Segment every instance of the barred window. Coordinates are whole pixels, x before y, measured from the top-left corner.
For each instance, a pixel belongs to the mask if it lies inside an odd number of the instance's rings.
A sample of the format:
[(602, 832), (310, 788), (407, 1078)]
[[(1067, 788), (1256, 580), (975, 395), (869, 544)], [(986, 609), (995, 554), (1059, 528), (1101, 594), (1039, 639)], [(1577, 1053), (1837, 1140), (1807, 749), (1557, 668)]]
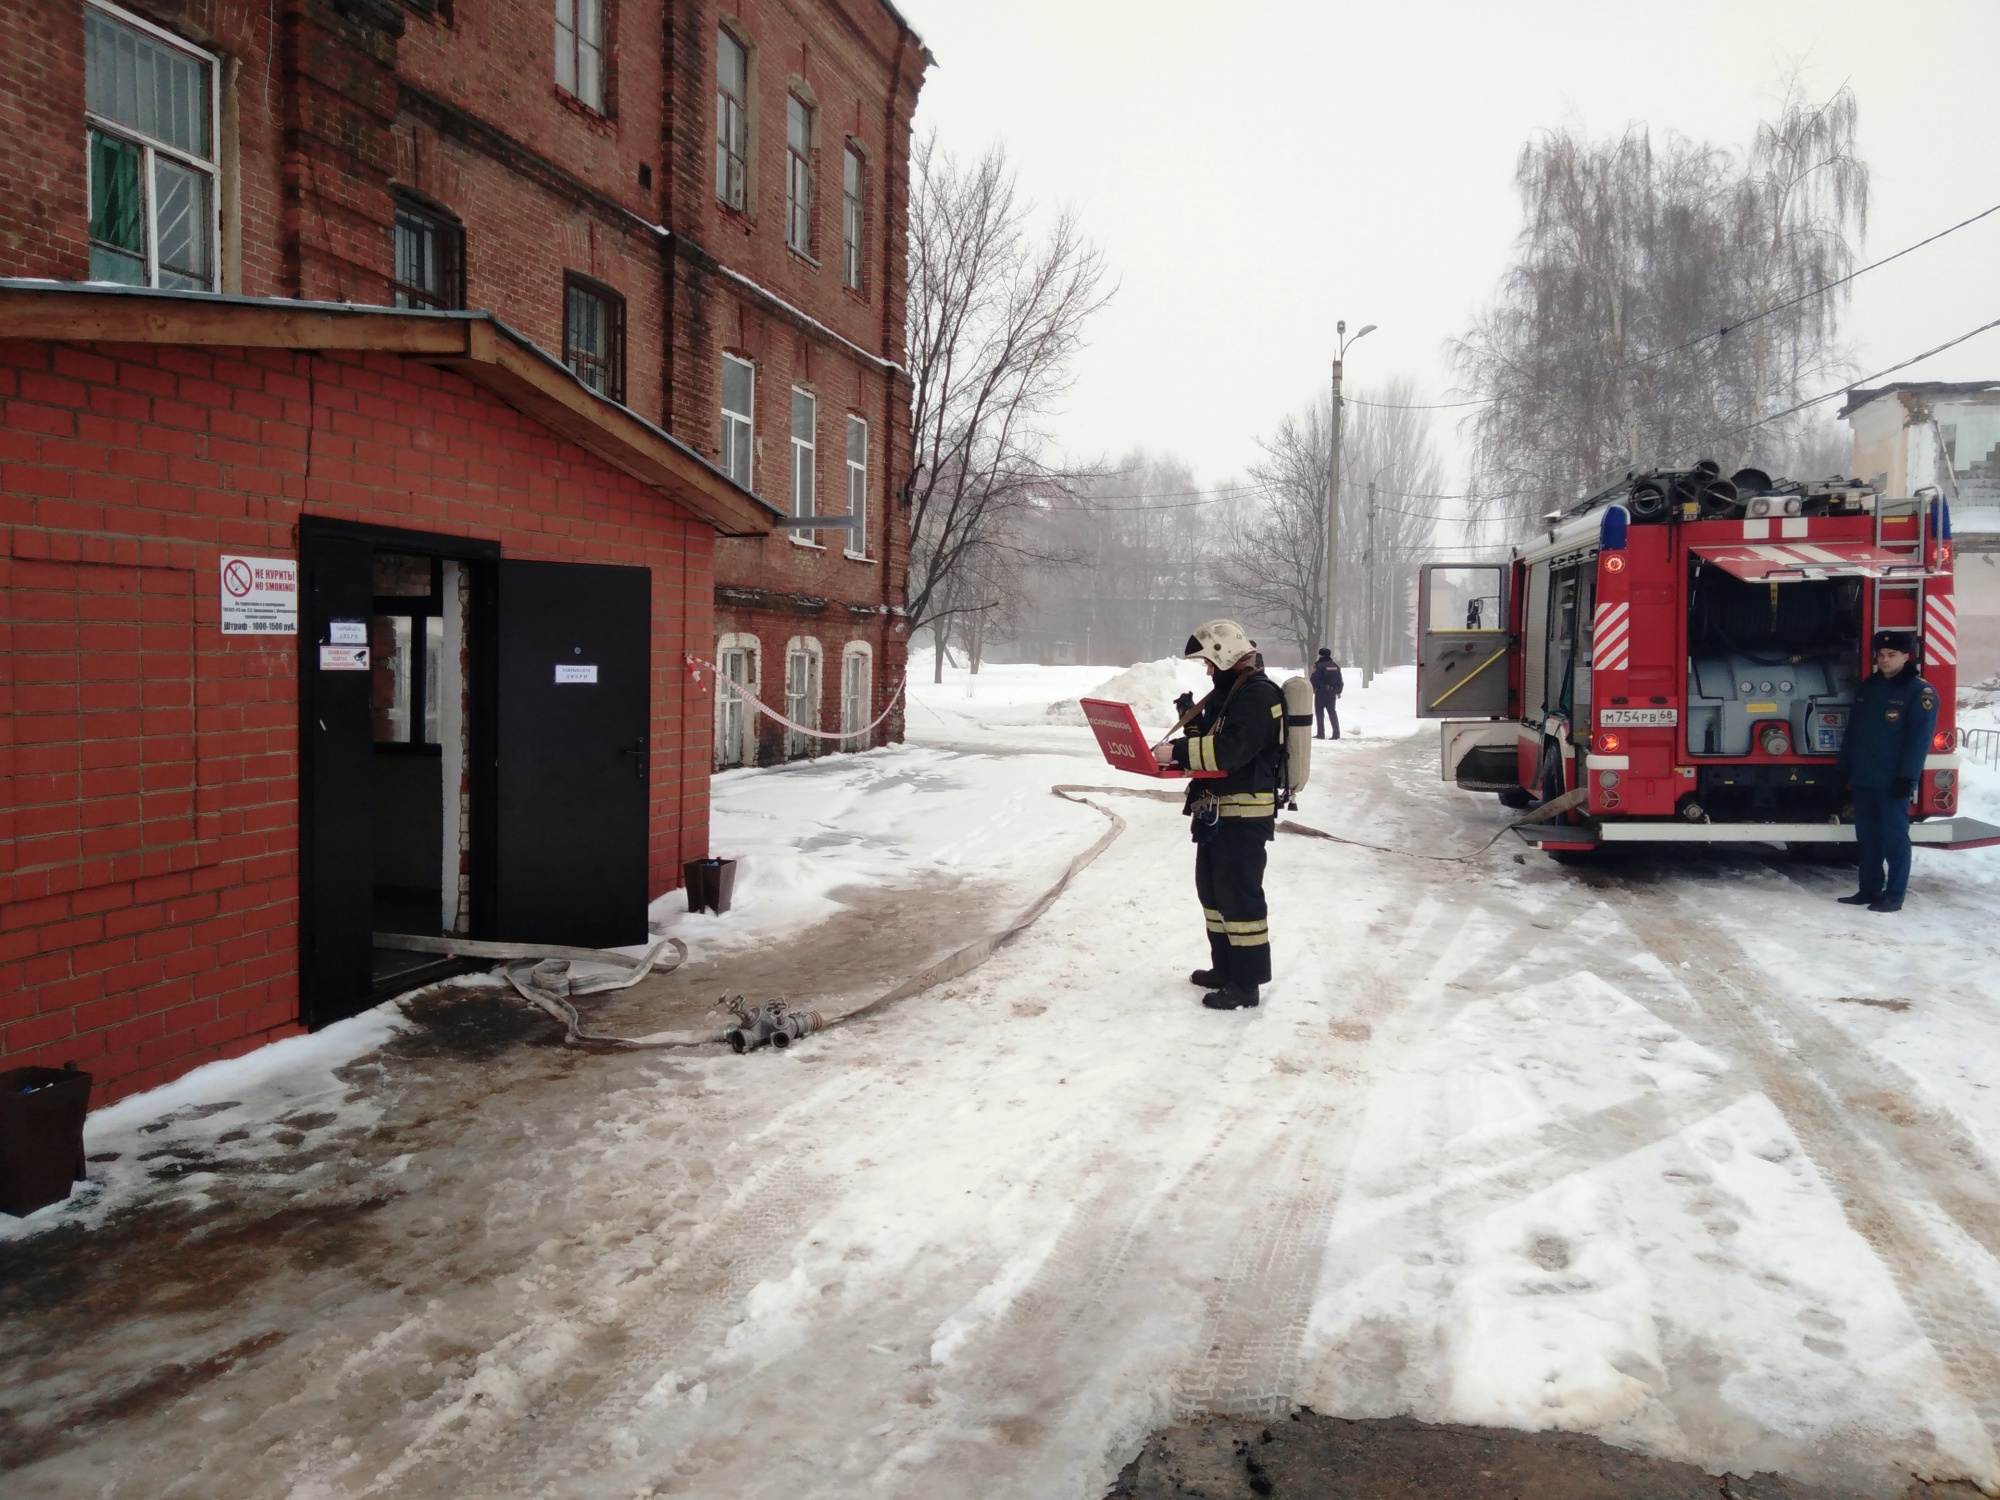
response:
[(585, 105), (602, 113), (604, 107), (603, 20), (604, 0), (555, 0), (555, 82)]
[(717, 198), (729, 208), (740, 210), (746, 206), (747, 184), (747, 98), (748, 64), (746, 49), (726, 30), (718, 29), (717, 56), (716, 187)]
[(859, 152), (849, 145), (843, 153), (843, 211), (842, 278), (845, 285), (858, 291), (862, 288), (864, 248), (864, 162)]
[(217, 211), (213, 59), (136, 20), (91, 3), (85, 7), (87, 157), (91, 280), (201, 292), (215, 290), (219, 242)]
[(393, 228), (394, 273), (393, 302), (397, 307), (455, 309), (464, 307), (463, 254), (462, 228), (447, 217), (410, 202), (397, 202)]
[(624, 401), (624, 300), (609, 290), (570, 273), (565, 280), (564, 361), (585, 385), (614, 401)]

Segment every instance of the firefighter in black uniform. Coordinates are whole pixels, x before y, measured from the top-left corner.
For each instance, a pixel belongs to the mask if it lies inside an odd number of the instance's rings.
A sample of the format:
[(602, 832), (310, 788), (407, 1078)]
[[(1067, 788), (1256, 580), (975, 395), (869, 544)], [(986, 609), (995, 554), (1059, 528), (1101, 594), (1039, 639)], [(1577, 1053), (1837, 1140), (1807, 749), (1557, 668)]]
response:
[(1216, 619), (1197, 628), (1186, 644), (1183, 656), (1205, 660), (1214, 683), (1183, 738), (1155, 746), (1157, 763), (1187, 770), (1225, 772), (1222, 777), (1190, 780), (1185, 808), (1197, 848), (1195, 879), (1207, 926), (1212, 965), (1191, 974), (1191, 981), (1208, 991), (1202, 1005), (1219, 1010), (1254, 1007), (1271, 974), (1267, 913), (1263, 884), (1268, 845), (1274, 836), (1285, 711), (1282, 690), (1257, 668), (1252, 644), (1237, 622)]
[(1836, 766), (1851, 790), (1860, 866), (1859, 892), (1838, 899), (1845, 904), (1864, 905), (1872, 912), (1891, 913), (1902, 909), (1911, 860), (1909, 805), (1930, 748), (1938, 710), (1937, 690), (1916, 671), (1914, 635), (1902, 630), (1880, 630), (1872, 638), (1875, 672), (1858, 687)]

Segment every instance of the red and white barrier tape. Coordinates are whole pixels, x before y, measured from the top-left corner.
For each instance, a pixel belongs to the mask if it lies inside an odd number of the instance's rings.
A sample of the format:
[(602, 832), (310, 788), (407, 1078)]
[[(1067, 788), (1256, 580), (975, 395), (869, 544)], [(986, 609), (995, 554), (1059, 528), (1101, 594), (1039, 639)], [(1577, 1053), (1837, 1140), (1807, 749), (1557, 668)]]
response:
[(763, 714), (789, 729), (811, 737), (826, 740), (842, 740), (866, 737), (882, 724), (894, 711), (902, 697), (907, 677), (899, 680), (883, 711), (873, 722), (861, 729), (848, 732), (827, 732), (798, 723), (764, 703), (746, 688), (720, 669), (715, 663), (693, 653), (684, 653), (685, 660), (699, 682), (701, 667), (713, 672), (718, 680), (729, 685), (736, 694)]

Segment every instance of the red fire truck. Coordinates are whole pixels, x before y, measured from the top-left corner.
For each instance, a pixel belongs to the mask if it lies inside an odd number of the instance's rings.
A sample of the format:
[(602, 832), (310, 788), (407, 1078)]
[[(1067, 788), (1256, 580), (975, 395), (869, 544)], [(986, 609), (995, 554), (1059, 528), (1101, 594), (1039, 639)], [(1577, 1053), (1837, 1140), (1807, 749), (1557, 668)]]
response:
[(1691, 469), (1642, 472), (1553, 515), (1502, 564), (1427, 564), (1419, 576), (1418, 714), (1443, 722), (1441, 776), (1463, 788), (1496, 792), (1511, 808), (1541, 805), (1555, 815), (1519, 830), (1547, 851), (1574, 854), (1612, 843), (1687, 842), (1852, 843), (1854, 834), (1835, 760), (1876, 628), (1917, 631), (1920, 668), (1941, 697), (1936, 731), (1912, 811), (1915, 842), (1953, 849), (2000, 843), (2000, 828), (1956, 815), (1960, 766), (1955, 737), (1956, 657), (1949, 508), (1938, 494), (1890, 500), (1857, 481), (1787, 482), (1748, 468), (1726, 478), (1707, 461)]

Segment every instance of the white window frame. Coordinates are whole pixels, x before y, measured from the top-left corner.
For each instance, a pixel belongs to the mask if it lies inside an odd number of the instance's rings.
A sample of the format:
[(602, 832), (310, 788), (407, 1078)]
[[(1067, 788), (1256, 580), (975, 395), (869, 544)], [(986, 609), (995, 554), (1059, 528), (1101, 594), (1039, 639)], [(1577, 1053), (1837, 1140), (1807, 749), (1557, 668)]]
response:
[(221, 185), (219, 165), (221, 149), (220, 58), (162, 27), (101, 0), (86, 0), (86, 4), (108, 17), (197, 60), (208, 72), (209, 148), (214, 155), (210, 160), (194, 156), (133, 127), (85, 109), (86, 219), (92, 199), (88, 137), (91, 130), (126, 140), (142, 150), (141, 178), (144, 201), (146, 287), (159, 287), (156, 166), (158, 154), (165, 154), (172, 162), (208, 177), (210, 293), (218, 289), (221, 277)]
[(858, 293), (862, 291), (865, 238), (865, 207), (867, 159), (852, 141), (844, 145), (842, 191), (842, 283)]
[[(823, 695), (823, 647), (816, 637), (796, 635), (788, 641), (786, 649), (786, 717), (816, 731), (820, 726), (820, 708)], [(788, 759), (804, 754), (816, 754), (825, 742), (789, 729), (786, 733), (785, 752)], [(795, 663), (804, 662), (805, 689), (803, 694), (794, 691), (798, 676)]]
[[(813, 260), (811, 155), (817, 112), (813, 104), (793, 90), (787, 92), (786, 149), (787, 168), (786, 189), (786, 243), (791, 250), (809, 260)], [(804, 143), (794, 142), (792, 129), (794, 108), (803, 113)]]
[[(605, 114), (606, 80), (604, 21), (605, 0), (554, 0), (555, 41), (554, 76), (556, 85), (599, 115)], [(594, 40), (586, 33), (594, 31)]]
[[(749, 136), (750, 48), (725, 26), (717, 26), (717, 137), (716, 188), (718, 201), (731, 210), (742, 211), (747, 209), (749, 173)], [(735, 47), (742, 58), (742, 98), (731, 94), (723, 87), (721, 76), (722, 49), (725, 43)]]
[[(816, 514), (816, 464), (817, 396), (804, 388), (794, 384), (791, 388), (793, 408), (790, 425), (791, 476), (791, 516), (798, 517)], [(797, 405), (801, 397), (810, 404), (809, 434), (803, 439), (798, 432)], [(793, 543), (818, 548), (817, 533), (803, 528), (789, 528)]]
[[(716, 712), (714, 762), (717, 767), (756, 764), (756, 711), (718, 678), (716, 685)], [(718, 641), (715, 661), (725, 667), (731, 652), (744, 652), (747, 668), (740, 678), (743, 687), (753, 694), (760, 693), (761, 643), (756, 634), (738, 632), (723, 634)]]
[[(842, 661), (842, 733), (855, 734), (867, 727), (872, 718), (873, 660), (872, 646), (868, 642), (854, 641), (844, 646)], [(867, 748), (865, 743), (849, 739), (843, 742), (843, 749), (854, 750)], [(854, 676), (856, 662), (861, 665), (858, 698), (855, 692)]]
[[(723, 365), (722, 397), (720, 402), (721, 420), (722, 468), (727, 475), (745, 490), (753, 490), (755, 444), (754, 439), (755, 390), (756, 368), (754, 362), (725, 352), (722, 357)], [(750, 401), (748, 410), (736, 411), (727, 404), (728, 372), (732, 365), (742, 367), (748, 374)], [(740, 437), (743, 462), (741, 475), (735, 472), (736, 441)]]
[[(856, 414), (846, 413), (846, 465), (848, 512), (857, 522), (848, 534), (845, 555), (856, 560), (868, 560), (867, 505), (868, 476), (869, 422)], [(861, 440), (861, 456), (858, 463), (855, 456), (855, 435), (858, 427)]]

